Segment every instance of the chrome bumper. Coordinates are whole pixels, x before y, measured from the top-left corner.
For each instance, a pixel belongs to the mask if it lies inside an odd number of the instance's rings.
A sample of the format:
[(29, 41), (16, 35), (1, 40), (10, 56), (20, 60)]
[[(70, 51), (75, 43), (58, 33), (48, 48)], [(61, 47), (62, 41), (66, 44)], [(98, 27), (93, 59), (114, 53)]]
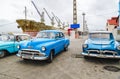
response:
[(119, 59), (120, 57), (120, 56), (113, 55), (109, 55), (97, 54), (93, 54), (82, 52), (81, 54), (84, 56), (96, 57), (101, 58), (114, 58)]
[[(49, 58), (46, 56), (45, 55), (44, 53), (40, 53), (40, 52), (36, 55), (35, 51), (33, 52), (27, 52), (23, 51), (25, 52), (19, 51), (18, 54), (15, 55), (23, 59), (25, 59), (38, 60), (47, 60)], [(29, 56), (29, 54), (30, 54), (30, 55)]]

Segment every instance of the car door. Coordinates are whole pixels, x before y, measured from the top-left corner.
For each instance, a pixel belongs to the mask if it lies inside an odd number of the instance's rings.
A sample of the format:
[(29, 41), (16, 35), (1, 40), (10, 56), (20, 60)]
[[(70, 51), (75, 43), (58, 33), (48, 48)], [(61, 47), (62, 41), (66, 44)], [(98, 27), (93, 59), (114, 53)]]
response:
[(8, 53), (13, 53), (17, 51), (15, 51), (15, 47), (14, 36), (12, 35), (8, 35), (7, 38), (8, 38), (7, 40), (6, 49), (10, 52)]
[(63, 33), (62, 32), (58, 33), (60, 34), (60, 46), (61, 52), (64, 48), (65, 40), (65, 37)]
[(55, 47), (56, 53), (58, 53), (64, 49), (63, 45), (64, 47), (64, 35), (60, 32), (59, 32), (55, 35), (57, 35), (56, 42), (56, 49)]
[(13, 52), (16, 52), (20, 49), (18, 47), (20, 43), (21, 42), (16, 40), (16, 36), (13, 35), (11, 38), (11, 42), (13, 42)]

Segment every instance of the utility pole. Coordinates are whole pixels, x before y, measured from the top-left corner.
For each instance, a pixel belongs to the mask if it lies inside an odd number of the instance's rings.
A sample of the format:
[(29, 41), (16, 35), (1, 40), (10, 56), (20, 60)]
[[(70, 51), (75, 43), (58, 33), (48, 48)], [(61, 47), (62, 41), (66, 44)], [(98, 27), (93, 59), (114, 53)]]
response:
[(25, 21), (27, 18), (27, 9), (25, 5)]
[(119, 28), (120, 26), (120, 0), (119, 1), (119, 12), (118, 10), (119, 14), (118, 17), (119, 15)]
[[(77, 4), (76, 0), (73, 0), (73, 24), (77, 24)], [(78, 38), (78, 33), (77, 28), (73, 29), (75, 30), (75, 38)]]
[(73, 24), (77, 24), (77, 9), (76, 0), (73, 0)]
[[(27, 28), (27, 7), (25, 5), (25, 21), (24, 28)], [(25, 29), (22, 30), (25, 31)]]
[(85, 13), (82, 13), (83, 17), (83, 35), (85, 31)]

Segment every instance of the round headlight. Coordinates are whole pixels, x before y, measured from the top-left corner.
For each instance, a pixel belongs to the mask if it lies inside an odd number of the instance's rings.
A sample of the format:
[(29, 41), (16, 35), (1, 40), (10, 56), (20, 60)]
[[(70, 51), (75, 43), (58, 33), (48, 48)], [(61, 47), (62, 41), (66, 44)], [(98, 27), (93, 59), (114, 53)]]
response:
[(88, 46), (89, 45), (85, 44), (84, 43), (83, 48), (87, 48)]
[(18, 45), (17, 48), (20, 49), (20, 45)]
[(120, 46), (117, 46), (117, 49), (120, 50)]
[(43, 45), (41, 48), (42, 51), (45, 51), (46, 49)]

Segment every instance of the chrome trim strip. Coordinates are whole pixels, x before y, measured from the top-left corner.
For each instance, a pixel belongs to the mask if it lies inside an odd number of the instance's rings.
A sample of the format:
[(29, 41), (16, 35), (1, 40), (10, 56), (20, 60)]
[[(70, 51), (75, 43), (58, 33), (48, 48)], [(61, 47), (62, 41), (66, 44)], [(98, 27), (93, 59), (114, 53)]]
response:
[(114, 51), (104, 50), (98, 51), (100, 50), (87, 50), (88, 54), (90, 54), (90, 52), (95, 52), (100, 54), (104, 53), (103, 54), (107, 52), (108, 53), (110, 53), (114, 55), (117, 54), (118, 56), (118, 53)]
[(23, 59), (27, 59), (36, 60), (47, 60), (49, 58), (45, 56), (38, 57), (40, 56), (35, 56), (33, 55), (29, 57), (20, 55), (21, 54), (16, 54), (17, 56)]
[(44, 55), (46, 54), (44, 53), (38, 52), (38, 50), (33, 50), (26, 49), (18, 51), (18, 54), (15, 54), (19, 57), (25, 59), (38, 60), (44, 60), (48, 59), (48, 57)]
[(94, 54), (90, 54), (82, 52), (81, 54), (84, 56), (88, 56), (101, 58), (120, 58), (120, 56), (112, 55), (106, 55), (98, 54), (100, 55)]

